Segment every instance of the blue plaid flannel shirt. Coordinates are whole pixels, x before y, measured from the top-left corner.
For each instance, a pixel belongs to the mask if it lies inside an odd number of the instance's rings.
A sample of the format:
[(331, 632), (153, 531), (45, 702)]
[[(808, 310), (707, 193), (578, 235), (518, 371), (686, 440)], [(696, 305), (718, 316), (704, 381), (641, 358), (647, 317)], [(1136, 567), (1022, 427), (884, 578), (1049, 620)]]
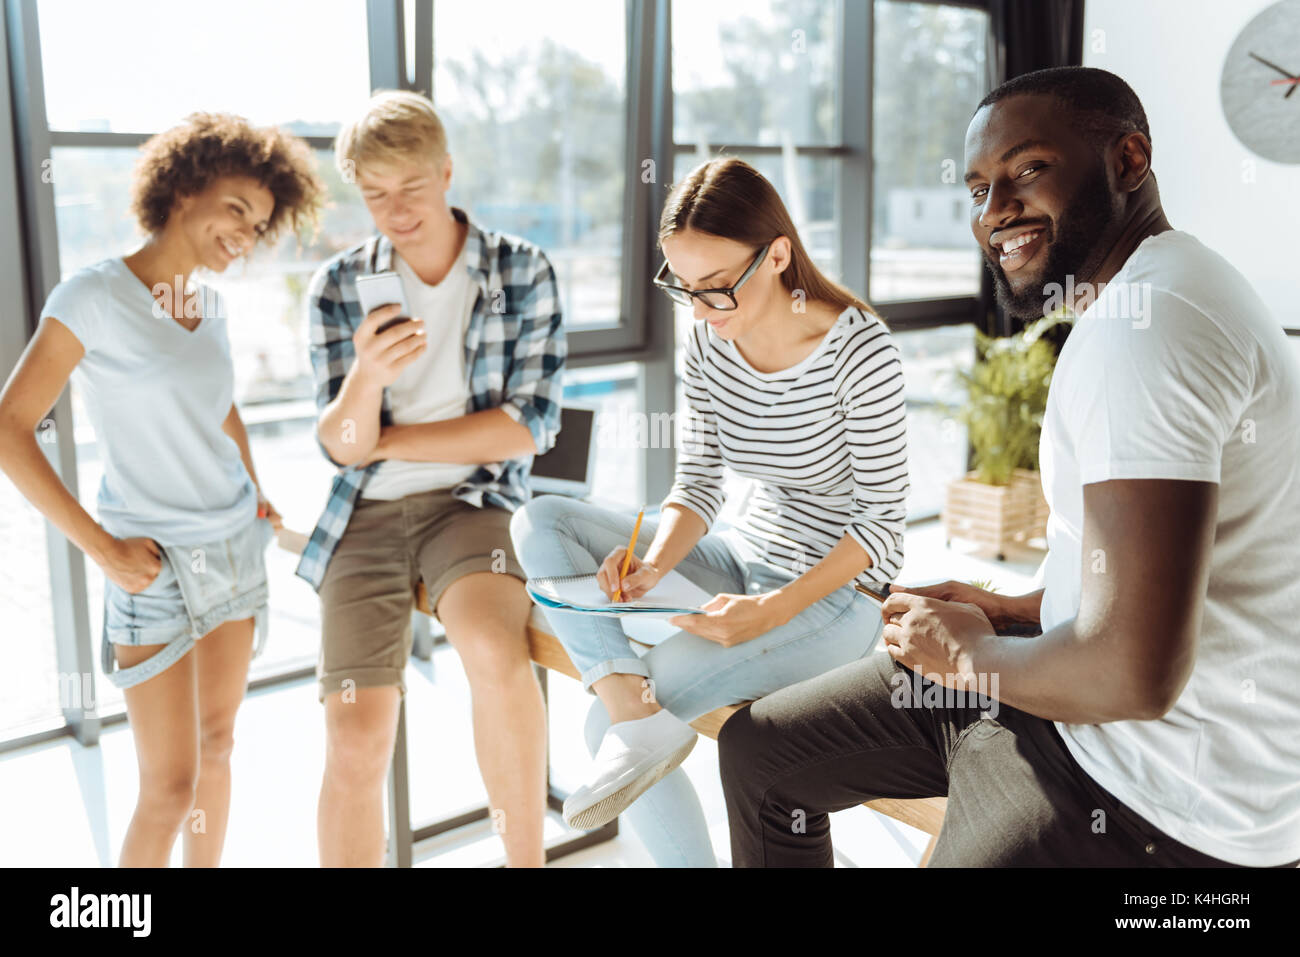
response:
[[(466, 253), (471, 280), (479, 289), (465, 338), (465, 363), (471, 399), (467, 413), (498, 407), (531, 431), (539, 454), (553, 447), (559, 429), (562, 388), (561, 372), (567, 352), (557, 285), (553, 268), (541, 249), (517, 237), (482, 230), (459, 209), (452, 208), (453, 216), (468, 225)], [(317, 408), (322, 411), (337, 395), (356, 355), (352, 337), (364, 318), (354, 282), (358, 276), (392, 269), (393, 247), (387, 238), (379, 234), (331, 259), (314, 274), (308, 293), (311, 358), (317, 390)], [(357, 500), (379, 461), (364, 467), (340, 466), (316, 438), (322, 452), (338, 469), (326, 505), (295, 570), (318, 591), (331, 558), (346, 529)], [(487, 503), (513, 511), (528, 500), (531, 456), (486, 464), (451, 490), (456, 497), (480, 507)], [(380, 426), (392, 425), (388, 392), (385, 388), (380, 413)]]

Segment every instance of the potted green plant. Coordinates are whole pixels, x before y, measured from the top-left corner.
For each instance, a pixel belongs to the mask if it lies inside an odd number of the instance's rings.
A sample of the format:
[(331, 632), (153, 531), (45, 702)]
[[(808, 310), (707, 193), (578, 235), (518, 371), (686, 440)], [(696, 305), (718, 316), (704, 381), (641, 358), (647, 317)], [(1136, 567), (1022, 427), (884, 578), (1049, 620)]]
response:
[(945, 537), (969, 540), (994, 550), (999, 560), (1005, 559), (1005, 547), (1014, 542), (1024, 543), (1045, 534), (1048, 511), (1038, 470), (1038, 447), (1049, 388), (1059, 349), (1044, 333), (1073, 319), (1067, 311), (1059, 310), (1031, 324), (1015, 337), (994, 338), (977, 331), (977, 358), (971, 370), (956, 373), (966, 390), (966, 403), (954, 416), (966, 425), (972, 450), (972, 471), (948, 484), (943, 517)]

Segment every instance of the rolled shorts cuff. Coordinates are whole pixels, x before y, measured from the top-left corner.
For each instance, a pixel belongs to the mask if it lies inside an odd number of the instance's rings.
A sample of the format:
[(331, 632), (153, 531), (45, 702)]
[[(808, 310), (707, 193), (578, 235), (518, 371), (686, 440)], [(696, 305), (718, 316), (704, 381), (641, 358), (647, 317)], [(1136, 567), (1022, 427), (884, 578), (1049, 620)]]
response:
[(104, 641), (103, 648), (102, 670), (111, 683), (116, 687), (124, 690), (137, 685), (161, 673), (179, 660), (195, 646), (195, 638), (187, 631), (166, 644), (161, 650), (143, 661), (124, 669), (115, 668), (116, 661), (111, 643)]
[[(101, 663), (103, 672), (116, 687), (127, 688), (147, 680), (181, 659), (199, 640), (226, 622), (254, 619), (254, 659), (264, 650), (269, 626), (269, 589), (263, 553), (274, 533), (268, 520), (256, 519), (230, 537), (218, 543), (212, 554), (219, 557), (224, 549), (226, 558), (207, 570), (224, 585), (231, 584), (232, 591), (243, 586), (241, 593), (208, 607), (210, 589), (199, 587), (187, 563), (184, 547), (163, 546), (162, 565), (153, 585), (161, 585), (167, 597), (152, 596), (151, 605), (169, 605), (170, 614), (160, 614), (157, 606), (137, 615), (133, 603), (125, 614), (120, 608), (110, 617), (110, 606), (121, 589), (106, 581), (103, 623), (101, 630)], [(164, 645), (159, 652), (127, 669), (116, 669), (115, 643), (128, 646)]]
[(638, 675), (647, 678), (651, 677), (648, 668), (640, 658), (634, 658), (612, 659), (603, 661), (591, 667), (581, 674), (581, 681), (585, 690), (593, 694), (591, 686), (595, 681), (608, 675), (617, 673)]
[(397, 686), (400, 696), (405, 696), (406, 690), (403, 671), (390, 667), (374, 666), (376, 667), (355, 667), (317, 675), (318, 699), (322, 704), (328, 695), (344, 691), (347, 680), (353, 682), (350, 689)]
[(527, 575), (512, 555), (505, 556), (505, 570), (497, 571), (498, 560), (489, 555), (469, 557), (447, 568), (434, 582), (426, 582), (425, 587), (429, 607), (436, 617), (437, 604), (444, 592), (459, 579), (473, 573), (486, 572), (511, 575), (522, 582), (527, 580)]
[[(185, 656), (202, 637), (225, 622), (253, 618), (255, 642), (252, 657), (256, 658), (265, 647), (269, 621), (268, 586), (264, 584), (226, 603), (194, 622), (186, 618), (163, 624), (138, 627), (109, 627), (106, 612), (101, 638), (101, 670), (113, 685), (120, 689), (133, 687), (157, 675)], [(152, 656), (127, 668), (117, 668), (114, 644), (132, 647), (159, 645), (166, 646)]]

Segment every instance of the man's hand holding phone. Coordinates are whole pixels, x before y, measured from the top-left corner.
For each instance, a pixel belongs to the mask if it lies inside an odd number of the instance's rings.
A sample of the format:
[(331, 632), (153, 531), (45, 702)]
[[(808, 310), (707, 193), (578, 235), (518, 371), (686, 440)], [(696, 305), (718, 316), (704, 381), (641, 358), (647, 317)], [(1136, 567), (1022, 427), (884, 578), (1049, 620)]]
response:
[(890, 585), (890, 594), (909, 594), (938, 599), (943, 601), (970, 604), (980, 609), (1001, 635), (1030, 635), (1039, 633), (1039, 606), (1041, 599), (1041, 592), (1023, 596), (1004, 596), (964, 582), (950, 580), (937, 584), (925, 586), (908, 586)]
[(356, 374), (374, 385), (386, 387), (393, 384), (405, 368), (422, 355), (427, 345), (424, 323), (420, 318), (402, 318), (402, 306), (391, 302), (369, 312), (352, 338), (356, 353)]

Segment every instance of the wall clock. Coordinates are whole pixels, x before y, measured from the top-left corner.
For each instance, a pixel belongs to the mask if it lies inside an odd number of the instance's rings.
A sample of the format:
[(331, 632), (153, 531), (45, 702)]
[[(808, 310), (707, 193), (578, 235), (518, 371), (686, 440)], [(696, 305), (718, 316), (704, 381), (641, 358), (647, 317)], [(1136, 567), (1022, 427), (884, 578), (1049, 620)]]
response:
[(1246, 24), (1234, 42), (1224, 62), (1220, 84), (1220, 94), (1223, 113), (1232, 131), (1243, 145), (1262, 158), (1282, 163), (1300, 164), (1300, 49), (1300, 0), (1283, 0), (1266, 8)]

